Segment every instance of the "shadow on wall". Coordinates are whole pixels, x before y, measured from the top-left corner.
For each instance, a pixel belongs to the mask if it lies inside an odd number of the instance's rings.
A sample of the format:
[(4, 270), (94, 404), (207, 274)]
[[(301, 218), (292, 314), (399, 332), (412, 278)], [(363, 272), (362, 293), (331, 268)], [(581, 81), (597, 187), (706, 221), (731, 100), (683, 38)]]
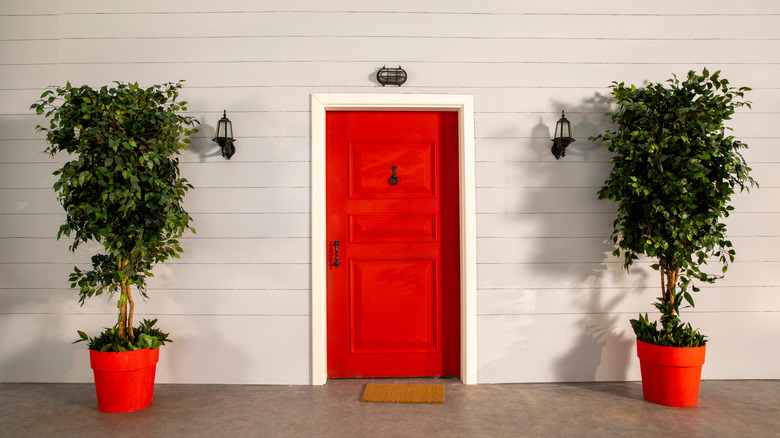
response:
[(192, 142), (187, 149), (198, 156), (201, 163), (206, 162), (209, 157), (221, 157), (221, 150), (218, 144), (212, 140), (216, 127), (212, 125), (201, 124), (196, 127), (200, 132), (191, 138)]
[[(648, 279), (639, 270), (628, 279), (622, 273), (622, 263), (611, 255), (614, 248), (609, 236), (614, 205), (597, 199), (597, 192), (609, 171), (609, 156), (603, 144), (588, 141), (587, 137), (599, 134), (607, 128), (609, 120), (604, 114), (610, 110), (610, 97), (597, 94), (575, 106), (554, 101), (553, 108), (564, 108), (577, 141), (567, 148), (566, 156), (556, 161), (550, 152), (552, 132), (557, 118), (549, 120), (549, 126), (540, 121), (532, 130), (529, 147), (539, 157), (536, 163), (523, 163), (526, 168), (521, 189), (522, 197), (515, 205), (508, 205), (504, 219), (512, 228), (533, 230), (515, 241), (520, 245), (530, 244), (535, 246), (521, 249), (520, 275), (512, 289), (500, 290), (495, 294), (509, 294), (499, 298), (507, 313), (497, 318), (484, 318), (486, 331), (507, 340), (499, 349), (484, 353), (493, 360), (480, 366), (480, 373), (489, 381), (506, 381), (508, 376), (519, 380), (572, 381), (626, 380), (634, 342), (627, 319), (619, 310), (620, 305), (633, 294), (639, 294)], [(490, 327), (493, 319), (502, 319), (495, 327)], [(625, 289), (627, 280), (636, 286)], [(538, 352), (544, 352), (547, 357), (539, 357)]]
[[(13, 382), (52, 382), (56, 383), (67, 382), (89, 382), (91, 377), (87, 350), (84, 344), (71, 345), (78, 337), (74, 319), (63, 313), (44, 313), (36, 314), (29, 313), (19, 315), (7, 314), (0, 323), (3, 327), (2, 346), (2, 353), (0, 360), (0, 381)], [(28, 302), (28, 307), (55, 308), (49, 297), (42, 296)]]
[[(626, 297), (623, 291), (608, 293), (608, 287), (622, 266), (611, 254), (615, 247), (609, 238), (610, 231), (607, 227), (602, 241), (596, 241), (587, 253), (593, 255), (594, 259), (588, 256), (587, 260), (599, 260), (599, 267), (588, 272), (580, 271), (571, 281), (586, 288), (579, 291), (573, 301), (574, 307), (582, 312), (576, 322), (577, 337), (569, 351), (555, 361), (555, 376), (558, 381), (626, 380), (634, 341), (632, 337), (626, 337), (625, 332), (628, 322), (624, 316), (614, 312)], [(569, 152), (571, 158), (577, 157), (585, 161), (600, 160), (606, 149), (602, 142), (592, 142), (586, 139), (604, 132), (611, 122), (605, 114), (615, 108), (610, 106), (613, 98), (597, 93), (569, 111), (581, 117), (573, 123), (572, 130), (580, 139)], [(638, 272), (631, 280), (636, 286), (632, 291), (640, 291), (647, 279)], [(609, 170), (607, 165), (606, 172), (600, 175), (598, 186), (593, 188), (594, 202), (606, 203), (595, 198), (601, 183), (607, 179)], [(608, 368), (603, 370), (606, 376), (599, 376), (600, 367)], [(569, 220), (577, 220), (577, 215), (569, 215)], [(564, 107), (563, 103), (556, 102), (554, 107)], [(612, 220), (611, 216), (605, 224)]]
[(256, 357), (251, 357), (246, 354), (241, 343), (235, 335), (231, 336), (231, 329), (237, 324), (224, 320), (229, 317), (211, 315), (204, 317), (180, 316), (168, 316), (165, 321), (167, 331), (170, 331), (173, 342), (162, 347), (157, 370), (157, 383), (237, 384), (246, 382), (259, 383), (262, 373), (257, 370), (265, 365), (258, 362)]

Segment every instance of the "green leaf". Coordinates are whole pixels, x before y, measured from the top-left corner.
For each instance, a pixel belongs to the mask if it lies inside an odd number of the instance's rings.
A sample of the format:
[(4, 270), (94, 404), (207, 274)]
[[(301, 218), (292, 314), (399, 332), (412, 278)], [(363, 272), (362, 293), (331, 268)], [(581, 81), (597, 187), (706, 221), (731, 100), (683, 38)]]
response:
[(691, 295), (687, 292), (685, 292), (684, 295), (685, 300), (693, 307), (695, 307), (695, 304)]

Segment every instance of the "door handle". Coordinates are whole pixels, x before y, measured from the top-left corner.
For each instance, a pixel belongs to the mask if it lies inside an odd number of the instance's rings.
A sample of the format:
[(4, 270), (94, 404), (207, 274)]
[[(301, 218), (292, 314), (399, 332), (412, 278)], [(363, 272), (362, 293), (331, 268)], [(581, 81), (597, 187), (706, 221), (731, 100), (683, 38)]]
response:
[(340, 242), (337, 240), (333, 242), (334, 248), (334, 261), (333, 266), (336, 268), (340, 266), (339, 257), (339, 250)]
[(396, 175), (396, 173), (397, 167), (395, 166), (391, 166), (392, 174), (388, 181), (390, 185), (397, 185), (399, 181), (399, 180)]

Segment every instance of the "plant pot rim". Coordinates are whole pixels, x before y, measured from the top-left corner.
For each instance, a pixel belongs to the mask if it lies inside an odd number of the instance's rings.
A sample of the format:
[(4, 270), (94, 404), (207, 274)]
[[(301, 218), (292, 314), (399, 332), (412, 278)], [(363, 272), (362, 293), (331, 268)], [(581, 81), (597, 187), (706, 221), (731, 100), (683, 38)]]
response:
[(150, 350), (159, 350), (160, 347), (154, 349), (149, 348), (145, 348), (134, 350), (121, 351), (121, 352), (108, 351), (102, 352), (98, 350), (92, 349), (87, 349), (91, 352), (94, 352), (98, 354), (111, 353), (121, 354), (122, 353), (131, 353), (139, 351)]
[(101, 352), (94, 350), (89, 350), (91, 368), (96, 371), (109, 372), (116, 372), (132, 370), (153, 366), (159, 361), (159, 348), (153, 350), (148, 348), (136, 350), (126, 351), (117, 353), (113, 352)]
[(698, 347), (670, 347), (647, 343), (637, 339), (637, 356), (641, 361), (645, 361), (665, 366), (678, 367), (700, 367), (705, 361), (706, 345)]
[(665, 348), (672, 348), (689, 350), (690, 349), (702, 349), (706, 347), (706, 344), (703, 345), (698, 347), (687, 347), (665, 346), (646, 342), (642, 341), (638, 338), (636, 338), (636, 340), (638, 344), (640, 343), (649, 346)]

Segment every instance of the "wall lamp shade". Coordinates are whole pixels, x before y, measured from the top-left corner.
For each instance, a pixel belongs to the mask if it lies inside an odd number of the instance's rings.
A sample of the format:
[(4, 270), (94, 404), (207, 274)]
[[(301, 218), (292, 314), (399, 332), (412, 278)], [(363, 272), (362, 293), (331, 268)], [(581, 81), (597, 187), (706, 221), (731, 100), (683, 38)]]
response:
[(223, 117), (218, 121), (215, 136), (212, 140), (218, 143), (222, 150), (222, 155), (224, 158), (229, 160), (235, 153), (235, 148), (231, 121), (226, 116), (226, 110), (223, 110)]
[(407, 81), (407, 75), (406, 71), (399, 66), (398, 68), (388, 68), (384, 65), (377, 73), (376, 77), (378, 82), (383, 86), (388, 85), (395, 85), (400, 86)]
[(553, 141), (553, 145), (551, 149), (553, 155), (558, 159), (561, 157), (565, 156), (565, 148), (575, 141), (572, 135), (570, 122), (566, 119), (564, 111), (562, 111), (562, 115), (556, 124)]

